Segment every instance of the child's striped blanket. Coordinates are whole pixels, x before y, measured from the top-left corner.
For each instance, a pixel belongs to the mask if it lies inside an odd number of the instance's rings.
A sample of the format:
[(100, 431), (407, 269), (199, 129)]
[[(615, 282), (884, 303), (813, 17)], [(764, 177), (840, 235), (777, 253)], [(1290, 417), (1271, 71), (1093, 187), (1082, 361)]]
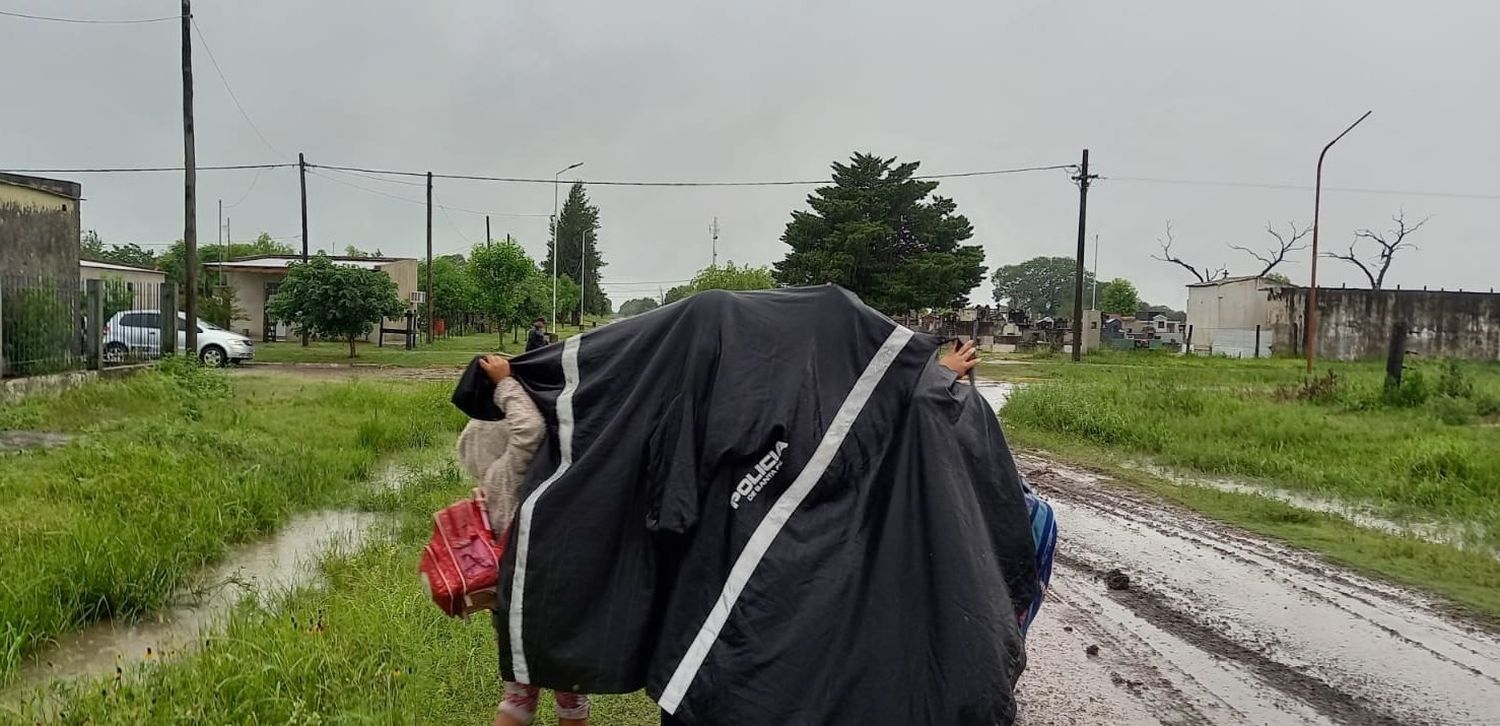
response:
[(1023, 478), (1023, 491), (1030, 515), (1039, 583), (1037, 594), (1021, 617), (1020, 624), (1023, 637), (1029, 628), (1041, 606), (1049, 586), (1057, 537), (1057, 527), (1052, 507), (1045, 500), (1041, 499)]

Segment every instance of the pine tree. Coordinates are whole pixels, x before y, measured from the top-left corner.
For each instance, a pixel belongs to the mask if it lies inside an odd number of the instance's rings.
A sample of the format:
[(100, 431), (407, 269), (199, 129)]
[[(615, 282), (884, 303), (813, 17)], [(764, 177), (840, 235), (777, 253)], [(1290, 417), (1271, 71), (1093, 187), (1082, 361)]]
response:
[[(605, 265), (599, 246), (601, 225), (598, 208), (590, 203), (582, 182), (573, 184), (555, 223), (558, 271), (574, 280), (580, 279), (580, 253), (587, 241), (587, 264), (584, 273), (584, 313), (596, 315), (609, 314), (610, 304), (600, 286), (601, 270)], [(542, 262), (543, 271), (550, 279), (552, 275), (553, 243), (549, 240), (547, 257)]]
[(833, 185), (817, 189), (807, 200), (812, 211), (794, 211), (781, 239), (792, 249), (775, 267), (775, 277), (780, 284), (797, 286), (836, 283), (852, 290), (871, 306), (893, 315), (928, 308), (948, 309), (966, 306), (968, 293), (984, 278), (983, 249), (976, 245), (959, 245), (974, 233), (966, 217), (956, 214), (956, 204), (950, 199), (930, 195), (939, 183), (914, 178), (918, 162), (901, 163), (869, 154), (855, 154), (847, 164), (833, 163)]

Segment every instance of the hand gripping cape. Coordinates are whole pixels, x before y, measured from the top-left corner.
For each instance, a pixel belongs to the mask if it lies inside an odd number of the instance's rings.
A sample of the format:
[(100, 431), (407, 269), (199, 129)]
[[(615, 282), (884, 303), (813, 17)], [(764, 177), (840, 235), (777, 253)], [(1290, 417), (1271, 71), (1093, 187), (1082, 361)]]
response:
[(1013, 686), (1026, 661), (1018, 620), (1038, 589), (1030, 522), (1020, 479), (994, 413), (978, 394), (934, 362), (939, 341), (896, 324), (837, 286), (745, 293), (707, 292), (516, 358), (512, 367), (549, 419), (550, 436), (533, 463), (500, 569), (501, 671), (507, 679), (575, 692), (606, 693), (646, 689), (673, 722), (684, 724), (1010, 724), (1014, 715)]

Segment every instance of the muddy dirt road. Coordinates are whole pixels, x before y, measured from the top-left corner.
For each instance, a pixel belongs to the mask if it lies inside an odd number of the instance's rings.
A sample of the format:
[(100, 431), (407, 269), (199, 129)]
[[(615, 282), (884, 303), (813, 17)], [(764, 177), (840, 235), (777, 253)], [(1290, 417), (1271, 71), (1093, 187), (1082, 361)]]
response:
[[(1017, 459), (1032, 484), (1055, 504), (1061, 533), (1053, 589), (1030, 638), (1030, 666), (1019, 691), (1025, 726), (1088, 724), (1372, 724), (1377, 725), (1500, 724), (1500, 637), (1444, 615), (1428, 598), (1327, 565), (1314, 557), (1266, 541), (1104, 482), (1097, 475), (1029, 455)], [(1131, 578), (1127, 589), (1110, 589), (1106, 575), (1117, 568)]]

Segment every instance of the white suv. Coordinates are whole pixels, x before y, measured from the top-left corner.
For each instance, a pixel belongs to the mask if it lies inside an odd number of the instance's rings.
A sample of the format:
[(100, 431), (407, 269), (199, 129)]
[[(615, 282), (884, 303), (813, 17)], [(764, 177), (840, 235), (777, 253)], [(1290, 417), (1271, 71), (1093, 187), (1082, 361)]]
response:
[[(161, 314), (159, 310), (129, 310), (118, 312), (107, 321), (103, 331), (104, 361), (110, 363), (122, 363), (131, 355), (156, 357), (161, 354), (160, 336)], [(253, 342), (245, 336), (226, 330), (200, 319), (197, 330), (198, 358), (205, 364), (217, 367), (253, 359), (254, 354)], [(186, 315), (179, 311), (178, 316), (176, 350), (183, 350), (186, 345)]]

